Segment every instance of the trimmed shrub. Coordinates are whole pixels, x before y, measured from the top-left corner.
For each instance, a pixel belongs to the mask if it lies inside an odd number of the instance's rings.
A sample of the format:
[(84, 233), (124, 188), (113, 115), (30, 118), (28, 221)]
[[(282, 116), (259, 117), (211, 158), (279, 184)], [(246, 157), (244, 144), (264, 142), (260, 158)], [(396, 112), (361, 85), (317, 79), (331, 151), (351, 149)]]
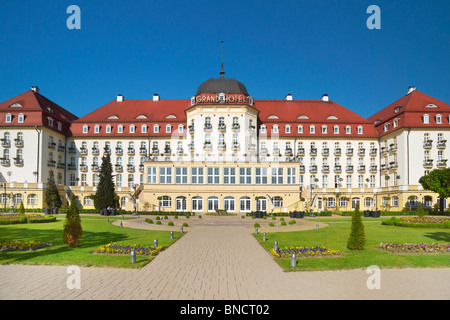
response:
[(174, 226), (174, 223), (171, 221), (169, 221), (168, 224), (168, 226)]
[(363, 226), (361, 215), (359, 211), (359, 205), (356, 205), (355, 211), (354, 212), (352, 216), (352, 220), (351, 231), (350, 236), (347, 243), (347, 248), (351, 250), (362, 250), (364, 249), (365, 241), (364, 224)]

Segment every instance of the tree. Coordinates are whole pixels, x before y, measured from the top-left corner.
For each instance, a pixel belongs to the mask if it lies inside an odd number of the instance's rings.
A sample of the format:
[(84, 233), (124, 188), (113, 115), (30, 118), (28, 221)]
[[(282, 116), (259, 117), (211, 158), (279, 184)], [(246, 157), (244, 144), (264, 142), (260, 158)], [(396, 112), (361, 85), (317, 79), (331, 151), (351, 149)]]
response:
[(25, 213), (24, 204), (23, 206), (23, 201), (21, 201), (18, 212), (20, 213), (18, 214), (23, 214)]
[(423, 217), (425, 214), (422, 203), (420, 202), (419, 201), (418, 211), (418, 215), (419, 217)]
[(77, 203), (77, 197), (72, 194), (70, 200), (70, 205), (67, 210), (65, 224), (64, 222), (63, 237), (64, 243), (68, 244), (72, 248), (76, 246), (79, 242), (81, 238), (82, 234), (81, 220), (79, 215), (79, 211)]
[(54, 178), (53, 170), (49, 172), (49, 177), (47, 183), (47, 187), (45, 193), (45, 202), (49, 208), (60, 208), (62, 204), (61, 198), (57, 187)]
[(354, 211), (352, 215), (352, 220), (351, 231), (350, 236), (347, 243), (347, 248), (351, 250), (364, 250), (365, 240), (364, 226), (362, 222), (361, 215), (359, 211), (359, 204), (357, 204)]
[(429, 190), (435, 192), (439, 195), (440, 201), (439, 205), (441, 214), (444, 214), (445, 207), (444, 202), (446, 198), (450, 197), (450, 168), (445, 169), (437, 169), (433, 170), (427, 175), (420, 177), (419, 181), (425, 190)]
[(113, 170), (109, 153), (107, 153), (103, 156), (100, 171), (99, 181), (94, 199), (94, 205), (97, 210), (104, 209), (110, 206), (114, 208), (116, 207), (115, 194), (115, 189), (112, 174)]

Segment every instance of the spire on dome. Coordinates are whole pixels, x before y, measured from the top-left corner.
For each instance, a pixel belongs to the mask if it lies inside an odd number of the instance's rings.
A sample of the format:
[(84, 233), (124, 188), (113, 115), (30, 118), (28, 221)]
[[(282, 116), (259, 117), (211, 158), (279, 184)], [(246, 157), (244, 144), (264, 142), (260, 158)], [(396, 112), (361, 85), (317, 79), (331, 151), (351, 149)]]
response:
[(225, 71), (224, 73), (223, 66), (223, 41), (221, 41), (221, 49), (222, 53), (221, 58), (222, 62), (221, 60), (221, 65), (220, 78), (224, 79), (222, 78), (224, 78)]

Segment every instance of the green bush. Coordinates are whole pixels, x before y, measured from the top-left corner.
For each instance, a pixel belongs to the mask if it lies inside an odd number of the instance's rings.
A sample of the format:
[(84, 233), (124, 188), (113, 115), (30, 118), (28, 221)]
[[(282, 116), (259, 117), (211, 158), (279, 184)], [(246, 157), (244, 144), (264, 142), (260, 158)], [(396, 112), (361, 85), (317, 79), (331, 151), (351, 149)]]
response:
[(354, 212), (352, 216), (352, 220), (351, 231), (350, 236), (347, 243), (347, 248), (351, 250), (364, 250), (365, 240), (364, 225), (363, 225), (360, 212), (359, 211), (359, 205), (356, 205), (355, 211)]
[(294, 225), (296, 222), (296, 220), (290, 220), (289, 223), (289, 225)]
[(255, 223), (254, 226), (256, 229), (258, 227), (259, 229), (260, 225), (259, 223)]
[(268, 226), (273, 227), (274, 225), (274, 223), (272, 222), (268, 224), (270, 225)]
[(157, 226), (158, 225), (161, 225), (162, 224), (160, 220), (156, 221)]
[(145, 223), (146, 222), (150, 224), (153, 224), (153, 220), (151, 219), (147, 219), (149, 218), (145, 219)]
[(168, 224), (168, 226), (174, 226), (174, 223), (171, 221), (169, 221)]
[(183, 223), (183, 227), (188, 227), (188, 224), (187, 223)]
[(284, 221), (282, 221), (281, 224), (281, 226), (286, 226), (286, 222)]

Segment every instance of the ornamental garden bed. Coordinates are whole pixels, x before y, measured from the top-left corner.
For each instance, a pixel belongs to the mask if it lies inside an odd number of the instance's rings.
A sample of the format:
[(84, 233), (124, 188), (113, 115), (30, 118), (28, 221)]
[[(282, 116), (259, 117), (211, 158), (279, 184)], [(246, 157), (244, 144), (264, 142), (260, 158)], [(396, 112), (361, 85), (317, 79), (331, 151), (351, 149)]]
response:
[(28, 251), (32, 250), (32, 251), (51, 246), (51, 244), (47, 242), (41, 241), (2, 241), (4, 242), (0, 242), (0, 251)]
[(398, 243), (381, 243), (377, 248), (384, 251), (394, 253), (403, 253), (407, 254), (414, 253), (426, 253), (424, 254), (435, 253), (446, 254), (450, 253), (450, 243), (444, 244), (440, 244), (434, 243), (430, 244), (420, 243), (419, 244), (407, 243), (402, 244)]
[(276, 251), (273, 247), (270, 251), (271, 254), (277, 258), (290, 258), (294, 252), (296, 254), (297, 258), (308, 257), (331, 256), (337, 256), (341, 254), (340, 250), (335, 250), (327, 248), (323, 246), (307, 247), (299, 247), (289, 246), (291, 247), (278, 248)]
[(145, 246), (134, 244), (130, 245), (117, 243), (110, 243), (95, 250), (94, 253), (99, 254), (109, 254), (126, 255), (130, 255), (133, 249), (136, 255), (152, 256), (155, 256), (165, 248), (161, 246), (154, 247), (154, 246)]
[(391, 225), (407, 227), (426, 228), (443, 228), (447, 229), (450, 228), (450, 218), (434, 217), (427, 216), (425, 217), (420, 217), (416, 216), (414, 217), (404, 217), (400, 218), (394, 217), (388, 220), (383, 220), (382, 223), (384, 225)]
[(4, 214), (0, 215), (0, 225), (16, 224), (29, 223), (41, 223), (52, 222), (56, 221), (56, 217), (51, 215), (47, 216), (39, 214)]

